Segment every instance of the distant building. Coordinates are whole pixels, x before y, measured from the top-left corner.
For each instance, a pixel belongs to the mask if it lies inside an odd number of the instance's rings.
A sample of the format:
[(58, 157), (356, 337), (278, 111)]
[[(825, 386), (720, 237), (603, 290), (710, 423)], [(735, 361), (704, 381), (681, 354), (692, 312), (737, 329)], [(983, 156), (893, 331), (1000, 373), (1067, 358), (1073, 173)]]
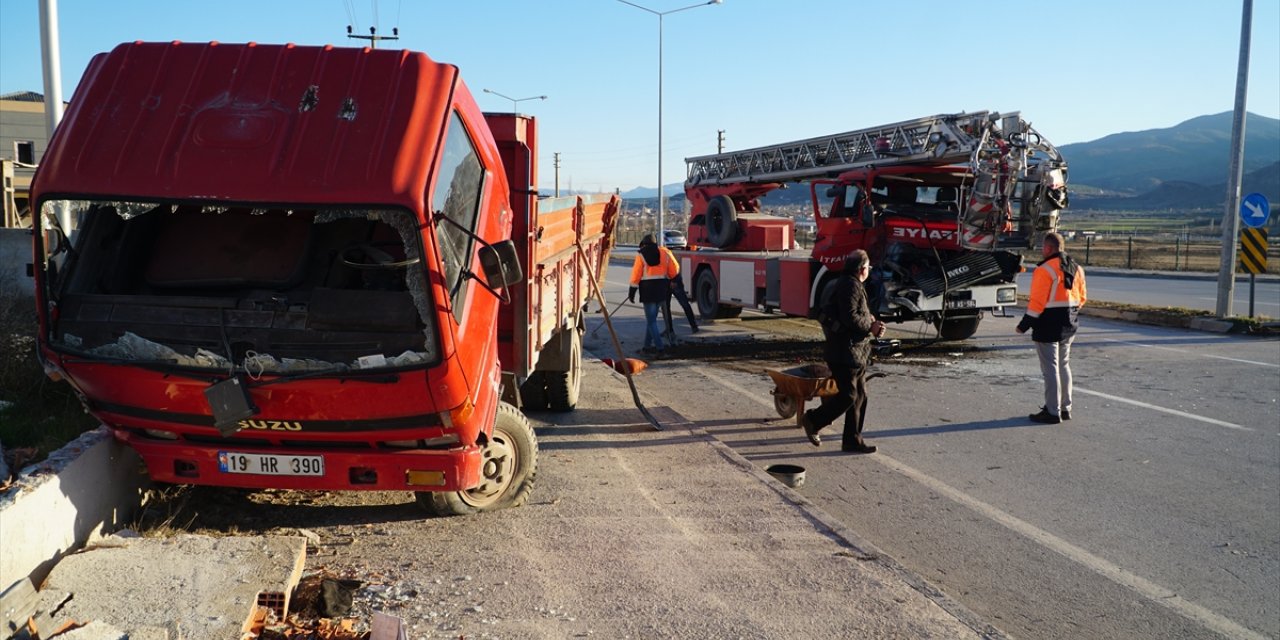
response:
[(48, 143), (43, 95), (33, 92), (16, 92), (0, 95), (0, 162), (3, 166), (4, 208), (4, 227), (30, 227), (29, 208), (29, 197), (31, 180)]

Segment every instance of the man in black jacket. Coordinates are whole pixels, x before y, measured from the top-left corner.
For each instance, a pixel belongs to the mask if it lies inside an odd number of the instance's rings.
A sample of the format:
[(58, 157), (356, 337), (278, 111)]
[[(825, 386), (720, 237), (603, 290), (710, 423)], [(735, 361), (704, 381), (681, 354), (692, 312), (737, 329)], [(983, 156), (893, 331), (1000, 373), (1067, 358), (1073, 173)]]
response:
[(865, 251), (857, 250), (846, 260), (844, 270), (836, 283), (833, 298), (823, 310), (821, 317), (825, 340), (824, 355), (839, 394), (825, 399), (820, 406), (801, 415), (801, 423), (808, 439), (815, 446), (821, 446), (819, 432), (843, 413), (845, 420), (842, 451), (858, 453), (874, 453), (877, 448), (864, 442), (862, 436), (867, 404), (865, 381), (871, 357), (871, 338), (883, 335), (885, 324), (874, 317), (867, 304), (867, 295), (863, 285), (870, 273), (869, 258)]

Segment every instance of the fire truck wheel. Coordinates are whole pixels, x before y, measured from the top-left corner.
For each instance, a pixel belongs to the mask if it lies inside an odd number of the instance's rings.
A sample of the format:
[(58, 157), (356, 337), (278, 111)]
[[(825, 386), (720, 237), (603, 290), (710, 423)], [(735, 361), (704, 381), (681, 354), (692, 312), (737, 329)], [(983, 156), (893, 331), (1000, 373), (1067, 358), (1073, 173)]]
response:
[(579, 331), (571, 328), (568, 332), (570, 343), (569, 370), (565, 371), (546, 371), (546, 391), (551, 410), (559, 412), (566, 412), (574, 410), (578, 401), (580, 393), (581, 345), (581, 335)]
[(521, 404), (524, 408), (530, 410), (546, 410), (548, 406), (548, 399), (547, 382), (544, 371), (534, 371), (520, 387)]
[(538, 447), (533, 429), (523, 414), (513, 406), (504, 402), (499, 404), (492, 435), (482, 449), (481, 483), (471, 490), (456, 492), (417, 492), (416, 497), (418, 504), (432, 514), (439, 516), (468, 515), (522, 505), (533, 490), (536, 476)]
[(935, 322), (938, 329), (940, 338), (947, 341), (964, 340), (975, 334), (980, 323), (981, 314), (954, 316)]
[(737, 318), (741, 313), (742, 307), (719, 303), (718, 281), (714, 273), (709, 267), (702, 270), (697, 274), (694, 285), (694, 295), (701, 317), (708, 319)]
[(726, 195), (722, 195), (711, 199), (708, 203), (705, 219), (708, 239), (715, 247), (720, 248), (728, 247), (736, 240), (737, 232), (737, 213), (732, 198)]

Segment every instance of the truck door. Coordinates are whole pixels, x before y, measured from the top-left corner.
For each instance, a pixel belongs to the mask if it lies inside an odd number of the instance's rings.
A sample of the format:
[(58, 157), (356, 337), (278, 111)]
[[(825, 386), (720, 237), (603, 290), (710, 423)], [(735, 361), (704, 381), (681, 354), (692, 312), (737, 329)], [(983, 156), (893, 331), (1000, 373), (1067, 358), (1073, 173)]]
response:
[(865, 247), (868, 229), (861, 215), (865, 201), (864, 193), (858, 185), (830, 180), (816, 180), (811, 183), (811, 192), (816, 228), (813, 258), (832, 267), (838, 267), (853, 250)]

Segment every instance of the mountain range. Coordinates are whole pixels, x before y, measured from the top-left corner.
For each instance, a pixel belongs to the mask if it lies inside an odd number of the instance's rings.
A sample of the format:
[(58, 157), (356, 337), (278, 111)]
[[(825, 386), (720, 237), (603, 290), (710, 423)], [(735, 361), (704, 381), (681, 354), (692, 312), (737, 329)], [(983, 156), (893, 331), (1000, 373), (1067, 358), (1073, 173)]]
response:
[[(1058, 148), (1068, 162), (1072, 207), (1078, 209), (1122, 210), (1176, 209), (1195, 210), (1220, 208), (1225, 199), (1231, 141), (1233, 112), (1195, 117), (1169, 128), (1111, 134), (1094, 141), (1064, 145)], [(1245, 119), (1245, 150), (1243, 167), (1242, 194), (1261, 192), (1273, 203), (1280, 202), (1280, 120), (1250, 113)], [(773, 192), (764, 198), (767, 205), (807, 201), (807, 190), (798, 188)], [(621, 194), (626, 200), (656, 200), (656, 189), (636, 188)], [(667, 185), (665, 191), (674, 201), (683, 199), (681, 183)]]

